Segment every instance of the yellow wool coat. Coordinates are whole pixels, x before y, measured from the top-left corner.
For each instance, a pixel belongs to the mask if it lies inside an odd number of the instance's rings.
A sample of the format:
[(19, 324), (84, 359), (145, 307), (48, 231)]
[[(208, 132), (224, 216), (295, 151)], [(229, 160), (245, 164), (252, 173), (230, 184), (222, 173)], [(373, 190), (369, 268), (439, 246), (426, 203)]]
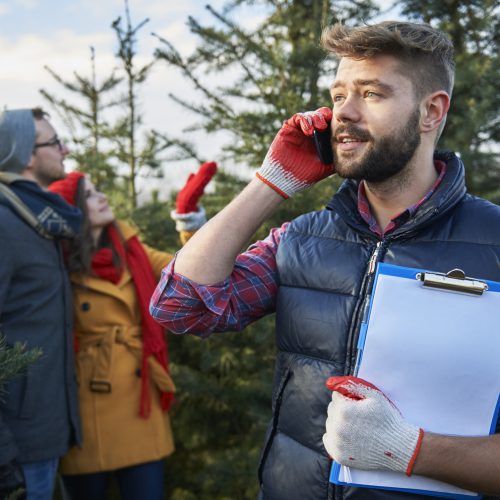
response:
[[(78, 345), (76, 364), (83, 438), (81, 447), (72, 448), (62, 459), (60, 469), (61, 474), (71, 475), (113, 470), (160, 459), (172, 453), (174, 446), (168, 413), (161, 410), (158, 389), (174, 391), (174, 385), (170, 377), (152, 356), (149, 361), (152, 404), (150, 417), (146, 419), (139, 416), (141, 386), (140, 371), (142, 356), (141, 316), (134, 286), (130, 272), (126, 268), (120, 281), (117, 285), (99, 278), (83, 275), (70, 275), (73, 290), (75, 318), (75, 329)], [(143, 245), (157, 279), (172, 256)], [(125, 240), (136, 234), (136, 230), (124, 223), (118, 223)]]

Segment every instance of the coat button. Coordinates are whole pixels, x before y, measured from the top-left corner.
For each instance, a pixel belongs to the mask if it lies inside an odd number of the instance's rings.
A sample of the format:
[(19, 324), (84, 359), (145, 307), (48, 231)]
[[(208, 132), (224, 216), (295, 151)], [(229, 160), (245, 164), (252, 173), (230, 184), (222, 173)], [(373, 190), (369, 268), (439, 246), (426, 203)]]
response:
[(137, 370), (136, 368), (135, 374), (139, 379), (141, 376), (141, 370), (139, 367)]
[(85, 312), (89, 311), (91, 306), (89, 302), (85, 302), (81, 304), (81, 310)]

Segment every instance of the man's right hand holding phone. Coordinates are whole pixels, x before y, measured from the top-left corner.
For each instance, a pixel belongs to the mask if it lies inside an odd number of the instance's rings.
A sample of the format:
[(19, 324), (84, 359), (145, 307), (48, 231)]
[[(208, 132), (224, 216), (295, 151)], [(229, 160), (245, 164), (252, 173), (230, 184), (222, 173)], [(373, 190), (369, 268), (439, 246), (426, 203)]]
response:
[(313, 139), (314, 131), (323, 131), (327, 129), (332, 118), (332, 110), (326, 106), (313, 111), (295, 114), (285, 122), (272, 143), (261, 167), (256, 174), (257, 178), (268, 185), (283, 197), (288, 198), (334, 173), (334, 164), (325, 164), (321, 162)]

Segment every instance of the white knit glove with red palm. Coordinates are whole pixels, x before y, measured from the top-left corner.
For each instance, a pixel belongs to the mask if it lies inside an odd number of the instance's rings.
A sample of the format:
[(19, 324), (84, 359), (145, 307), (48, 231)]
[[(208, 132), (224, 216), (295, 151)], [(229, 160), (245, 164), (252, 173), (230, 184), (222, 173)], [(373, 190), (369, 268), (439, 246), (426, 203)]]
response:
[(256, 176), (286, 199), (334, 173), (333, 164), (323, 164), (319, 159), (313, 139), (314, 130), (322, 131), (326, 129), (332, 118), (332, 109), (323, 107), (315, 111), (295, 114), (285, 122), (273, 141), (268, 151), (261, 168), (257, 171)]
[(364, 470), (389, 470), (403, 472), (411, 476), (414, 463), (418, 454), (423, 436), (423, 430), (406, 422), (398, 409), (377, 387), (360, 378), (349, 376), (328, 378), (326, 386), (333, 391), (332, 400), (328, 407), (328, 417), (326, 423), (326, 432), (323, 437), (324, 446), (331, 457), (340, 464)]

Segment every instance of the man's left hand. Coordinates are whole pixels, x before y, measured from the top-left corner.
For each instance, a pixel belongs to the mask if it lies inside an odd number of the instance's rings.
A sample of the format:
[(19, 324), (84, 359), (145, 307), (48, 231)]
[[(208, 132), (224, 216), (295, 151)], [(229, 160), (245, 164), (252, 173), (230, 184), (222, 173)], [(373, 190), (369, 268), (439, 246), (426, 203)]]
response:
[(323, 437), (324, 446), (331, 457), (339, 463), (350, 467), (367, 470), (374, 469), (400, 471), (410, 475), (419, 450), (423, 434), (423, 430), (406, 422), (397, 408), (378, 388), (361, 378), (348, 376), (328, 378), (326, 385), (332, 392), (332, 400), (328, 407), (328, 417), (326, 423), (326, 432)]

